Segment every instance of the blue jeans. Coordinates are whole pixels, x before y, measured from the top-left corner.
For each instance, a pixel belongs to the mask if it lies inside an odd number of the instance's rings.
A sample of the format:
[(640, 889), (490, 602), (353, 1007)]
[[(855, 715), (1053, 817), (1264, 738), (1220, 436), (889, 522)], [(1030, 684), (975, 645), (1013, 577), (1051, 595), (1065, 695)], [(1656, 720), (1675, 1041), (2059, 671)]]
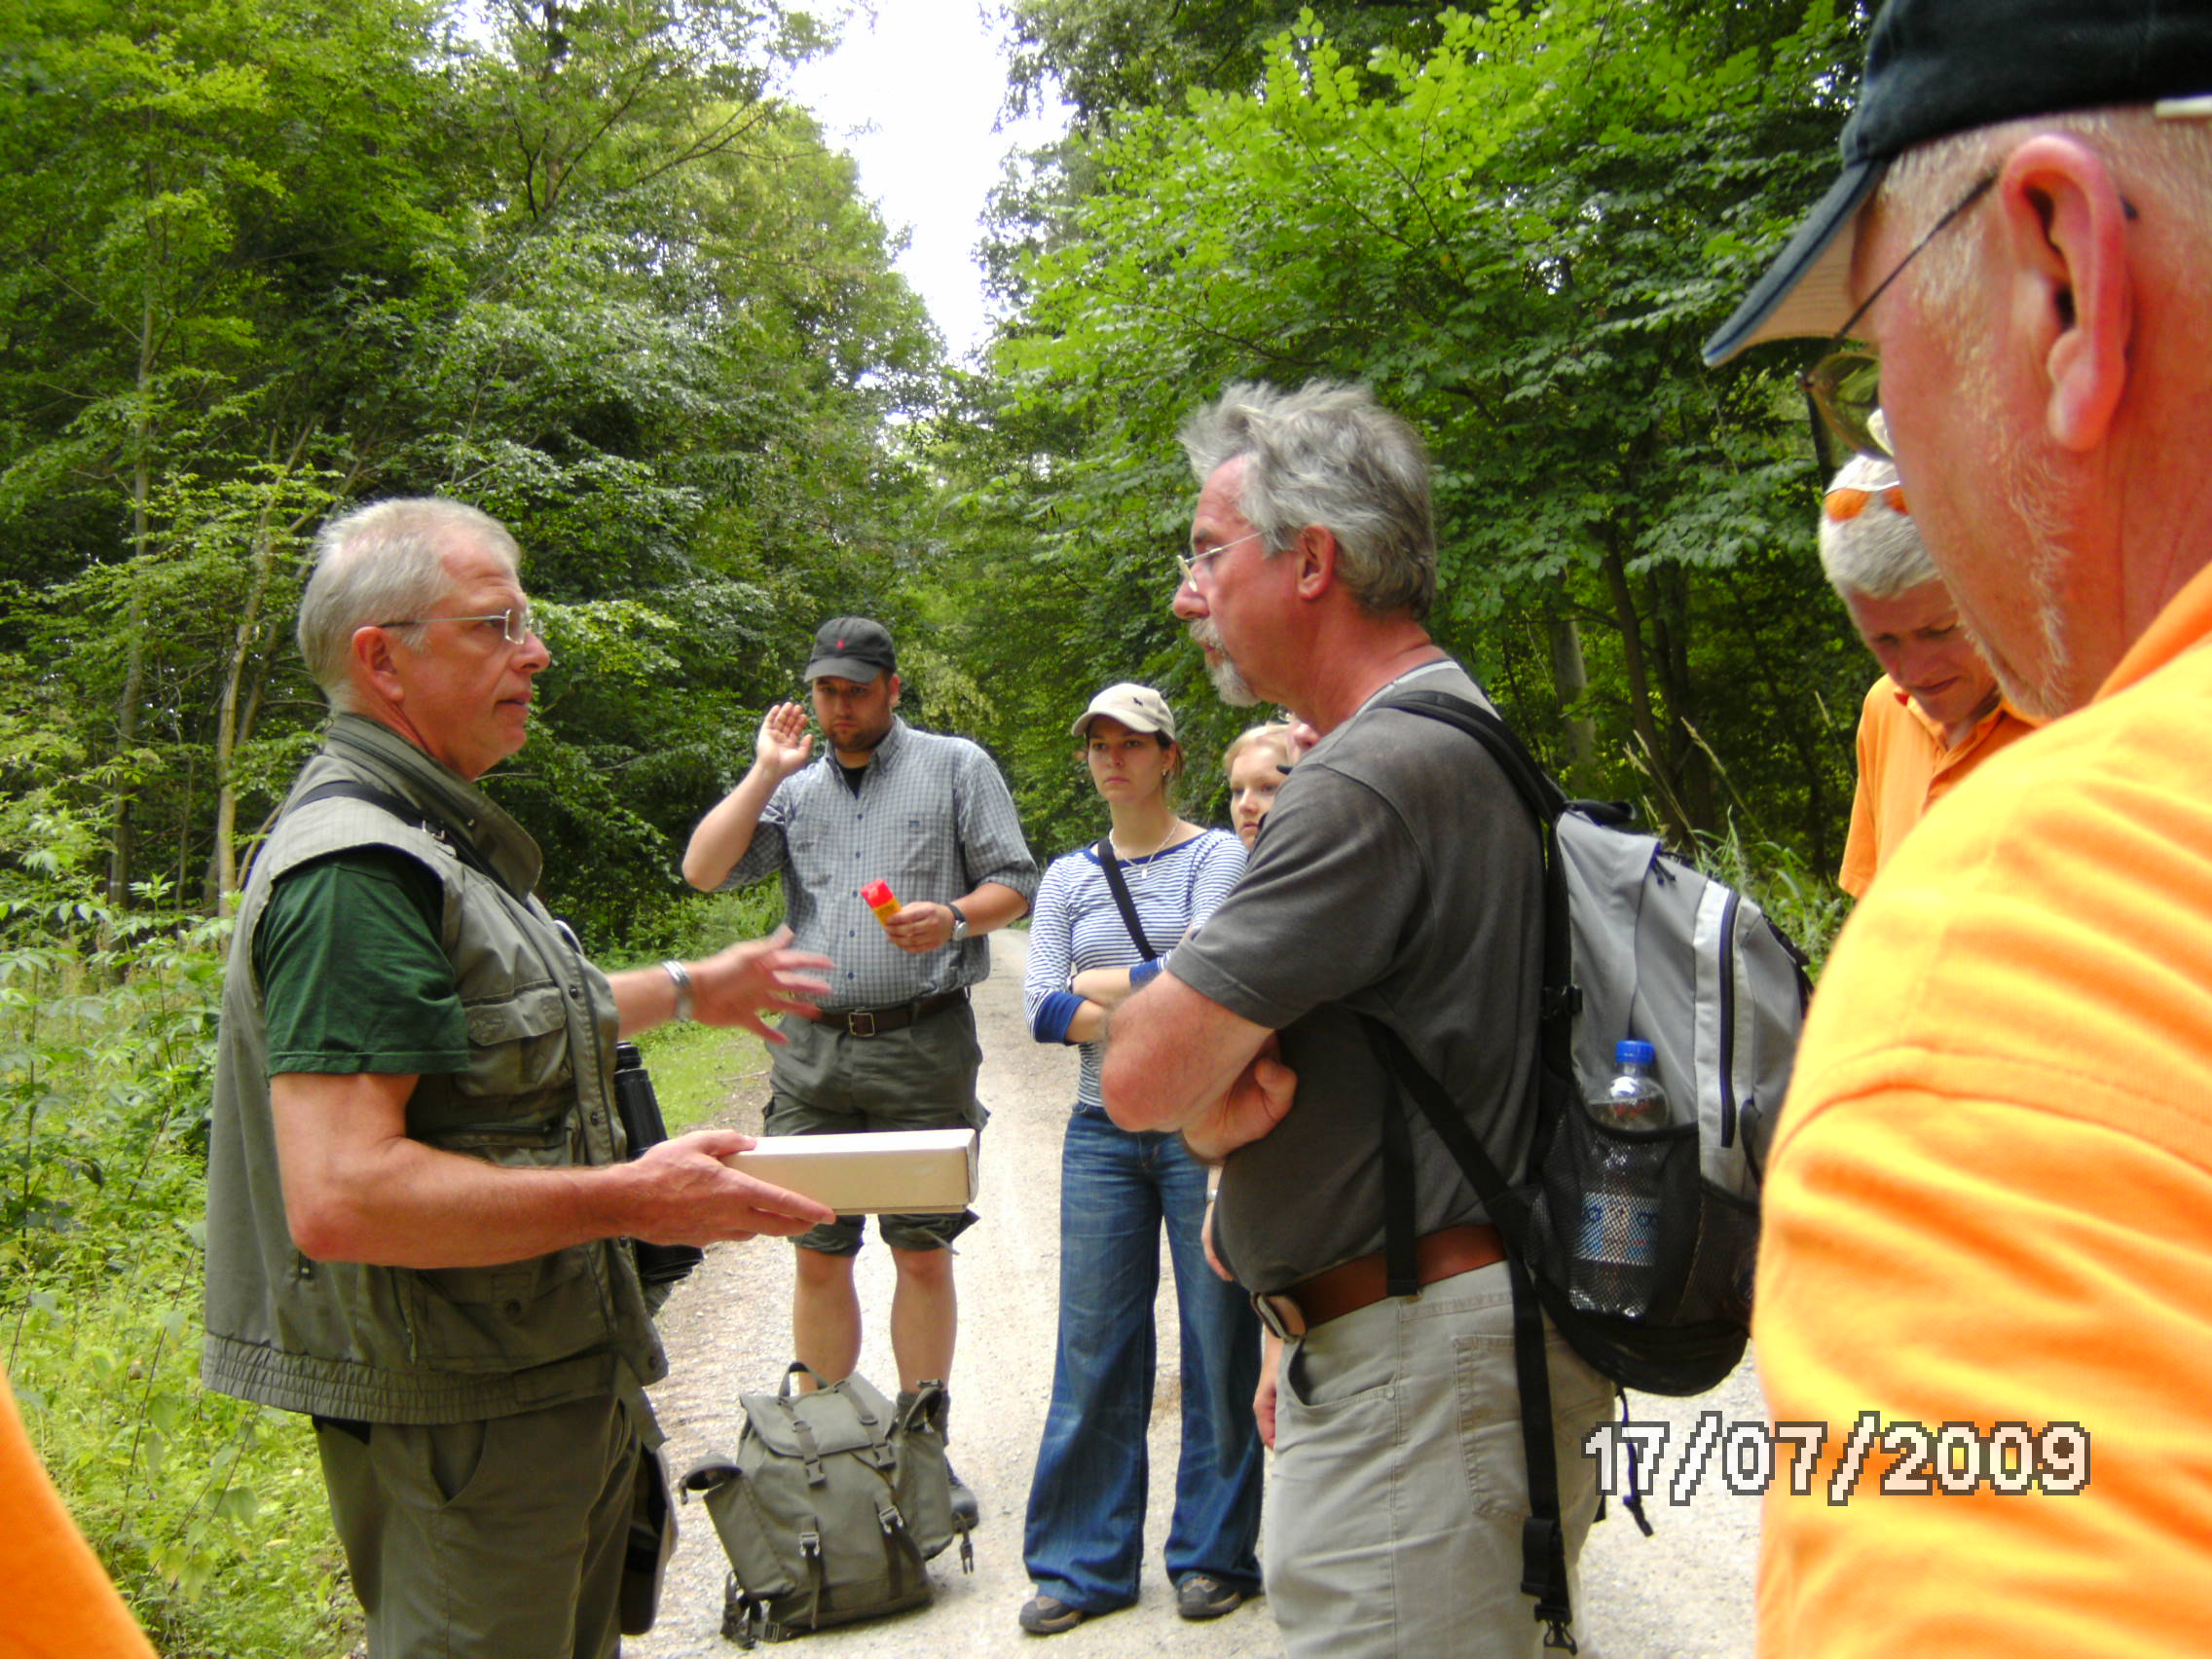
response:
[(1157, 1353), (1155, 1319), (1161, 1224), (1166, 1224), (1180, 1310), (1181, 1449), (1165, 1566), (1171, 1580), (1201, 1571), (1248, 1592), (1260, 1584), (1255, 1548), (1261, 1512), (1262, 1448), (1250, 1407), (1259, 1372), (1259, 1327), (1244, 1295), (1206, 1266), (1201, 1241), (1207, 1173), (1172, 1134), (1122, 1131), (1098, 1109), (1078, 1109), (1071, 1117), (1063, 1143), (1059, 1320), (1053, 1389), (1028, 1502), (1024, 1546), (1027, 1570), (1041, 1592), (1095, 1613), (1137, 1600), (1146, 1505), (1147, 1443)]

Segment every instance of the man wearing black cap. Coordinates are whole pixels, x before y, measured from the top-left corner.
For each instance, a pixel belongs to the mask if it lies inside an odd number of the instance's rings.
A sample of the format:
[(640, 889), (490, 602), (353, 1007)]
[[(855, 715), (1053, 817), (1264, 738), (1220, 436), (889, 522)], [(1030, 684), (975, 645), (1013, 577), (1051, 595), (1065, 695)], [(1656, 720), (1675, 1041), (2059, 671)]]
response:
[(2201, 1652), (2212, 1638), (2212, 1426), (2200, 1383), (2212, 1335), (2212, 5), (2203, 0), (1895, 0), (1877, 20), (1841, 180), (1707, 352), (1716, 363), (1759, 340), (1811, 333), (1836, 337), (1809, 384), (1825, 421), (1862, 453), (1893, 452), (1931, 553), (2010, 700), (2054, 723), (1992, 759), (1913, 832), (1848, 926), (1824, 977), (1770, 1161), (1754, 1334), (1773, 1419), (1826, 1427), (1815, 1478), (1769, 1489), (1760, 1581), (1761, 1654), (2087, 1655)]
[[(838, 617), (819, 628), (805, 675), (829, 752), (814, 763), (804, 709), (793, 702), (772, 708), (760, 730), (755, 763), (741, 784), (700, 822), (685, 852), (684, 876), (702, 891), (744, 887), (780, 872), (795, 946), (830, 956), (832, 991), (818, 1022), (791, 1020), (775, 1058), (765, 1130), (774, 1135), (983, 1125), (985, 1114), (974, 1088), (980, 1057), (967, 989), (990, 972), (985, 935), (1025, 912), (1039, 877), (1003, 778), (982, 749), (963, 739), (915, 731), (894, 714), (902, 693), (891, 634), (867, 617)], [(883, 1215), (880, 1225), (898, 1270), (890, 1334), (903, 1388), (949, 1379), (957, 1322), (949, 1244), (977, 1217), (958, 1215)], [(793, 1320), (795, 1353), (826, 1382), (843, 1378), (857, 1367), (863, 1332), (852, 1272), (864, 1222), (848, 1216), (799, 1236)], [(901, 908), (880, 922), (861, 889), (884, 881)]]

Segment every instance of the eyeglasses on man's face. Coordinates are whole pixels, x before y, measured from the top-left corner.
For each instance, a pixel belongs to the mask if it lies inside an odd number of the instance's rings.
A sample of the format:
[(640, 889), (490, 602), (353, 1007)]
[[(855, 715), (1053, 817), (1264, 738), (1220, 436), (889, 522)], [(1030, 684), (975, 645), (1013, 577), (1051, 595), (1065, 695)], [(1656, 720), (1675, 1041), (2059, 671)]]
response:
[[(1949, 225), (1981, 199), (1998, 182), (1999, 170), (1991, 169), (1976, 180), (1963, 196), (1929, 228), (1851, 315), (1829, 342), (1829, 350), (1801, 380), (1811, 412), (1815, 449), (1825, 477), (1834, 471), (1823, 429), (1833, 432), (1857, 454), (1881, 461), (1894, 459), (1888, 427), (1880, 406), (1880, 358), (1872, 350), (1848, 348), (1855, 327), (1911, 262)], [(2127, 221), (2141, 217), (2133, 203), (2122, 197), (2120, 205)]]
[(1889, 431), (1880, 407), (1880, 359), (1872, 350), (1847, 347), (1859, 322), (1911, 263), (1947, 227), (1980, 200), (1999, 179), (1997, 170), (1984, 174), (1930, 227), (1872, 290), (1832, 338), (1828, 350), (1801, 381), (1812, 414), (1814, 444), (1825, 475), (1834, 470), (1825, 434), (1830, 430), (1857, 454), (1879, 460), (1893, 459)]
[(454, 616), (423, 617), (385, 622), (377, 625), (388, 629), (421, 626), (441, 622), (497, 625), (503, 641), (510, 645), (522, 645), (536, 632), (532, 607), (527, 605), (493, 613)]
[(1210, 562), (1220, 555), (1245, 542), (1261, 538), (1263, 533), (1254, 532), (1201, 551), (1177, 554), (1183, 583), (1198, 592), (1208, 584), (1200, 580), (1201, 571), (1210, 571)]

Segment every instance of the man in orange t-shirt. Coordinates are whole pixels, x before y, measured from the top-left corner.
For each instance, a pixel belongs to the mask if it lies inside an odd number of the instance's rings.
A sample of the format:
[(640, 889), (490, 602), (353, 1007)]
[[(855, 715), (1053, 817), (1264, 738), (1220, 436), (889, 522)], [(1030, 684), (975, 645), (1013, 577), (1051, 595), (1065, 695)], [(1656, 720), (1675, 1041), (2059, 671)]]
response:
[(1866, 78), (1843, 140), (1844, 174), (1706, 353), (1716, 362), (1762, 339), (1808, 333), (1870, 342), (1877, 351), (1831, 350), (1807, 378), (1820, 416), (1861, 454), (1894, 453), (1931, 555), (2009, 698), (2053, 725), (1982, 765), (1891, 860), (1841, 936), (1817, 995), (1769, 1158), (1753, 1333), (1776, 1435), (1822, 1446), (1810, 1468), (1767, 1486), (1758, 1586), (1761, 1659), (2091, 1659), (2212, 1652), (2212, 1419), (2202, 1393), (2212, 1336), (2212, 0), (1890, 0), (1871, 29)]
[(0, 1378), (0, 1655), (7, 1659), (155, 1659), (154, 1652), (69, 1515), (25, 1432), (4, 1376)]
[(1858, 780), (1839, 883), (1856, 898), (1862, 896), (1877, 870), (1930, 807), (1985, 760), (2037, 727), (2003, 698), (1994, 674), (1960, 625), (1956, 608), (1922, 541), (1892, 461), (1856, 455), (1835, 476), (1824, 499), (1819, 544), (1823, 567), (1864, 643), (1886, 671), (1866, 694), (1857, 738)]

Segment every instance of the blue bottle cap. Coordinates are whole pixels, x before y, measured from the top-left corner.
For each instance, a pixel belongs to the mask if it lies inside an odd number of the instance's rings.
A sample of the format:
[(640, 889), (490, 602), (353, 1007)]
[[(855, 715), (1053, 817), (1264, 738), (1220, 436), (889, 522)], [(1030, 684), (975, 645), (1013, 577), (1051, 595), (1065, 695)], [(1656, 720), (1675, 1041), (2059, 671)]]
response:
[(1633, 1039), (1619, 1041), (1616, 1046), (1616, 1063), (1622, 1065), (1634, 1064), (1650, 1065), (1655, 1062), (1655, 1049), (1650, 1043)]

